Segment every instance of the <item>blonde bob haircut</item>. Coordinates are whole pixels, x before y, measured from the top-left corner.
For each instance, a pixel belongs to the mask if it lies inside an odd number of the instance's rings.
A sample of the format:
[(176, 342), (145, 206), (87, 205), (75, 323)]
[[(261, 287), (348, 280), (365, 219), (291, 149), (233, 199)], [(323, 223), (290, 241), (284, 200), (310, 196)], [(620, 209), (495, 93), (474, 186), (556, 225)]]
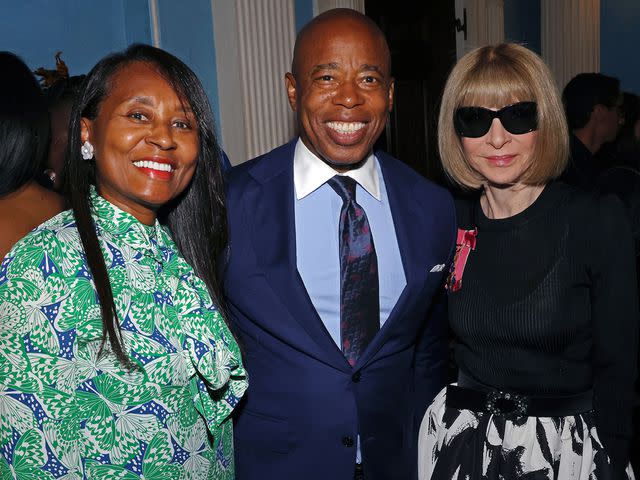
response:
[(479, 47), (463, 56), (454, 67), (446, 83), (439, 115), (438, 130), (438, 146), (444, 170), (451, 179), (465, 189), (478, 189), (487, 181), (470, 166), (462, 147), (461, 140), (454, 127), (454, 115), (457, 108), (464, 106), (477, 106), (499, 108), (518, 102), (532, 101), (537, 103), (538, 127), (536, 140), (530, 163), (524, 172), (522, 182), (528, 185), (542, 185), (559, 176), (567, 165), (569, 153), (569, 135), (563, 107), (558, 90), (548, 68), (539, 56), (521, 45), (509, 43)]

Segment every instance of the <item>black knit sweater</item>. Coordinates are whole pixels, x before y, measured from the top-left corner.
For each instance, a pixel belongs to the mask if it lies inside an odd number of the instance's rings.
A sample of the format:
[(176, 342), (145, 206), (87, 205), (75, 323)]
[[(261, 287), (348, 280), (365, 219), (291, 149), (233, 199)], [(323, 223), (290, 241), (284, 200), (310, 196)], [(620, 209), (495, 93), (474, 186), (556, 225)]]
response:
[(631, 417), (639, 320), (634, 256), (630, 230), (619, 201), (613, 197), (597, 198), (561, 183), (552, 183), (546, 187), (536, 201), (524, 211), (507, 219), (490, 220), (484, 215), (477, 199), (458, 203), (459, 228), (477, 228), (476, 248), (470, 254), (462, 280), (461, 289), (448, 295), (451, 323), (456, 340), (455, 347), (456, 359), (461, 370), (479, 382), (519, 393), (559, 395), (594, 390), (594, 407), (599, 435), (618, 473), (626, 466), (631, 430)]

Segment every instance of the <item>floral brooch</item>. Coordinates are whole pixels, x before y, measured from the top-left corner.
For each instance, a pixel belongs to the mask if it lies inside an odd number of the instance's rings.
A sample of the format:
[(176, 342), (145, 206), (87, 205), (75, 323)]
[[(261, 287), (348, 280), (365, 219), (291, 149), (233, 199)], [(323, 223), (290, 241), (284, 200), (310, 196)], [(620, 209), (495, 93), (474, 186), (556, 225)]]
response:
[(452, 292), (458, 291), (462, 285), (462, 278), (467, 261), (471, 251), (475, 250), (477, 233), (477, 227), (472, 230), (457, 229), (456, 252), (452, 263), (450, 269), (449, 275), (446, 284), (446, 289)]

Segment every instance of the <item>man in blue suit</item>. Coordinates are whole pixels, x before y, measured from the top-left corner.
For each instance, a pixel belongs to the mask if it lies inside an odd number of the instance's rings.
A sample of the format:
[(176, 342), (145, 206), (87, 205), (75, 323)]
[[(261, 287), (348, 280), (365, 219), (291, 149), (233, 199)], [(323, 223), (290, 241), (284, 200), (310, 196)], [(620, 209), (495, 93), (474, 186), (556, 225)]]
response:
[(225, 273), (225, 286), (230, 322), (241, 343), (251, 385), (235, 423), (236, 472), (238, 480), (271, 479), (339, 480), (416, 479), (417, 426), (427, 406), (445, 382), (446, 328), (440, 304), (443, 280), (455, 248), (454, 208), (450, 195), (384, 152), (373, 152), (373, 145), (385, 127), (392, 105), (394, 84), (390, 74), (390, 53), (383, 34), (370, 19), (352, 10), (335, 9), (318, 16), (303, 28), (296, 41), (291, 73), (285, 75), (288, 98), (297, 115), (300, 138), (231, 170), (228, 185), (230, 252)]

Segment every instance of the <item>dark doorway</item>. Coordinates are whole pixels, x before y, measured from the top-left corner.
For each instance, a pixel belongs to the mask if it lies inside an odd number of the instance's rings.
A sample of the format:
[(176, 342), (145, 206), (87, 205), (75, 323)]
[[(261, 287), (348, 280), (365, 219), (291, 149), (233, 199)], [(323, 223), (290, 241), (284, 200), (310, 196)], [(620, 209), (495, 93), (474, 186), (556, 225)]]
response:
[(437, 153), (437, 115), (446, 78), (456, 60), (455, 17), (455, 0), (392, 2), (385, 0), (365, 0), (365, 13), (380, 26), (386, 36), (391, 49), (393, 74), (395, 78), (395, 103), (386, 130), (386, 134), (381, 136), (376, 146), (405, 162), (421, 174), (440, 183), (444, 180)]

